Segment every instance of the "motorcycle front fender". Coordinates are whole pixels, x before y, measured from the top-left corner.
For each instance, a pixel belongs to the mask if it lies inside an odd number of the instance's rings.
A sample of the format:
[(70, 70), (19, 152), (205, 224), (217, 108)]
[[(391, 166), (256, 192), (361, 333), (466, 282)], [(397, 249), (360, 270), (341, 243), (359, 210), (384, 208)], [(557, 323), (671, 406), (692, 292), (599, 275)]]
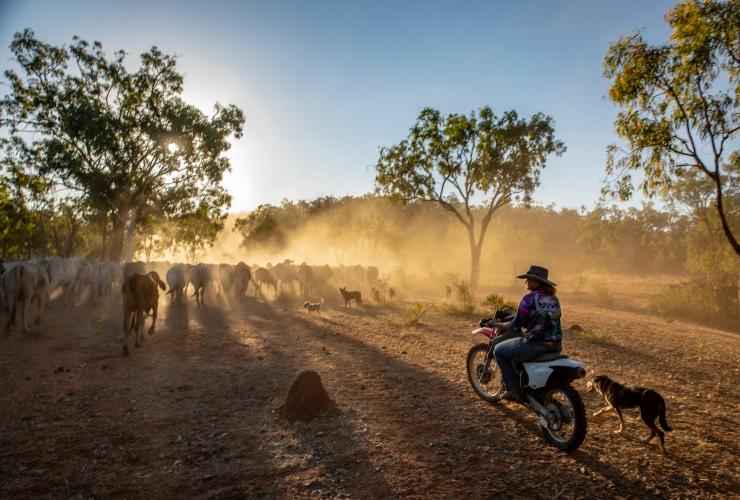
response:
[(484, 335), (489, 338), (489, 339), (494, 337), (494, 331), (492, 328), (486, 327), (482, 327), (477, 329), (472, 332), (474, 334), (480, 334)]

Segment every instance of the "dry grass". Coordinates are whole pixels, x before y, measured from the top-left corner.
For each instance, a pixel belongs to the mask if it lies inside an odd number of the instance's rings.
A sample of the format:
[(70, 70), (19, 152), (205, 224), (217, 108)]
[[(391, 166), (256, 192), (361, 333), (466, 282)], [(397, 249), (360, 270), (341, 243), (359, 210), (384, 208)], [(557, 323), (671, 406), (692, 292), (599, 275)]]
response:
[(570, 330), (568, 333), (585, 342), (593, 344), (603, 345), (607, 345), (611, 343), (609, 336), (601, 332), (595, 330), (589, 329), (583, 329), (579, 330)]

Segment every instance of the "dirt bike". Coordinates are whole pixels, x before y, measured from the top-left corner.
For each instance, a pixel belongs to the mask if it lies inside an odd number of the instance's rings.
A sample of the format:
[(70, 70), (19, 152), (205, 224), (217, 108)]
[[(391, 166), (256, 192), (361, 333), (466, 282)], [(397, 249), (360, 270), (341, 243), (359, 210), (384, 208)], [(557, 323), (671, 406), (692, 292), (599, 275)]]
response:
[[(585, 438), (587, 429), (586, 411), (580, 394), (571, 386), (571, 382), (586, 375), (583, 363), (558, 353), (547, 353), (526, 362), (515, 363), (515, 368), (520, 377), (523, 399), (521, 403), (535, 412), (539, 417), (543, 436), (550, 443), (559, 449), (567, 452), (577, 449)], [(480, 327), (471, 333), (485, 335), (490, 341), (474, 345), (469, 351), (467, 357), (467, 372), (470, 383), (477, 394), (484, 400), (491, 403), (498, 402), (505, 390), (501, 373), (493, 355), (493, 350), (496, 344), (495, 339), (501, 332), (492, 326), (494, 321), (508, 321), (513, 319), (511, 308), (498, 309), (493, 319), (481, 320)]]

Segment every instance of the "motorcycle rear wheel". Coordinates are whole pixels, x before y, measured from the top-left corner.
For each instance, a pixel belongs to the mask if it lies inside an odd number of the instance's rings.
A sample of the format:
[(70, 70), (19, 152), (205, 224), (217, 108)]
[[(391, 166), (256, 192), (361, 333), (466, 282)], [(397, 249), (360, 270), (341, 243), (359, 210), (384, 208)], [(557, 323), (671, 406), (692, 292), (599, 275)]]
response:
[(494, 359), (490, 359), (486, 360), (486, 355), (489, 349), (489, 345), (485, 343), (481, 343), (473, 346), (468, 352), (466, 362), (466, 370), (470, 384), (476, 393), (484, 400), (490, 403), (494, 403), (499, 401), (504, 391), (503, 380), (498, 366)]
[(548, 390), (542, 404), (551, 412), (554, 417), (547, 425), (541, 425), (544, 438), (550, 443), (562, 451), (570, 452), (578, 448), (584, 440), (587, 432), (587, 423), (585, 407), (580, 395), (570, 384)]

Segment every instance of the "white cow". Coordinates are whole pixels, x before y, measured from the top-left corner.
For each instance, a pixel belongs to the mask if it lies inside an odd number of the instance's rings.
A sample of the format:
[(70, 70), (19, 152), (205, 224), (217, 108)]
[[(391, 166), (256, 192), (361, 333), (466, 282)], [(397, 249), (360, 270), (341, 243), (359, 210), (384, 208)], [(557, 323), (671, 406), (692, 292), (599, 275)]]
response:
[(94, 266), (86, 261), (80, 259), (75, 286), (76, 299), (80, 299), (86, 287), (90, 287), (90, 295), (89, 300), (95, 302), (95, 293), (93, 280), (94, 270)]
[(66, 259), (57, 256), (53, 256), (46, 260), (44, 265), (49, 281), (49, 295), (58, 288), (63, 288), (62, 296), (64, 304), (68, 304), (76, 288), (82, 260), (78, 258), (70, 258)]
[(191, 279), (191, 266), (188, 264), (176, 264), (167, 270), (166, 277), (167, 284), (169, 288), (167, 294), (171, 294), (171, 304), (176, 302), (181, 304), (186, 298), (186, 294), (187, 288)]
[(98, 304), (100, 300), (109, 295), (113, 290), (116, 280), (117, 274), (123, 275), (120, 266), (112, 262), (104, 261), (106, 262), (100, 262), (92, 266), (92, 275), (91, 298), (94, 305)]
[(109, 270), (113, 279), (112, 288), (119, 288), (123, 284), (124, 278), (124, 273), (123, 269), (121, 265), (115, 262), (111, 261), (103, 262)]
[(43, 267), (31, 262), (20, 262), (5, 266), (5, 271), (0, 279), (0, 286), (3, 290), (2, 297), (3, 305), (8, 315), (8, 319), (3, 329), (9, 333), (16, 323), (20, 303), (21, 322), (24, 334), (29, 331), (28, 319), (32, 302), (38, 302), (38, 313), (34, 323), (39, 324), (41, 320), (41, 312), (49, 293), (49, 281), (47, 273)]

